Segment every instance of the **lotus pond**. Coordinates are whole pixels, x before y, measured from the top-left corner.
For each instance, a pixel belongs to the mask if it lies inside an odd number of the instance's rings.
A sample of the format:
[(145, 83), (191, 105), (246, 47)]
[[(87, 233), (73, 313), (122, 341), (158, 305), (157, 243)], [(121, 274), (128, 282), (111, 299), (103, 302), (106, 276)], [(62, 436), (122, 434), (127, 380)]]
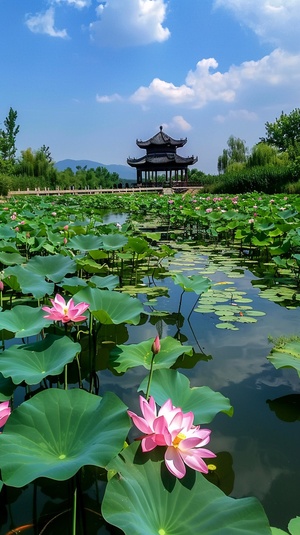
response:
[(300, 359), (299, 323), (300, 311), (300, 202), (296, 196), (250, 194), (241, 196), (163, 195), (134, 193), (128, 194), (15, 198), (3, 201), (0, 206), (0, 327), (1, 331), (0, 388), (0, 534), (50, 535), (54, 533), (77, 534), (174, 535), (193, 534), (244, 535), (249, 534), (300, 535), (299, 483)]

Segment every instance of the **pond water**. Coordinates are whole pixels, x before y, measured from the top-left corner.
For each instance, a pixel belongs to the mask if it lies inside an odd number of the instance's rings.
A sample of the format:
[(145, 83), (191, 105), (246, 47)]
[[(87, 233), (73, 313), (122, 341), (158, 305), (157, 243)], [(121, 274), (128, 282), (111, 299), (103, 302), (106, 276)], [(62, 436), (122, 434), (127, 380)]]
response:
[[(299, 448), (300, 426), (300, 406), (299, 379), (295, 370), (289, 369), (276, 370), (267, 358), (273, 345), (268, 339), (299, 334), (300, 308), (291, 310), (262, 298), (260, 289), (252, 284), (259, 280), (250, 270), (237, 263), (235, 269), (241, 269), (234, 279), (234, 273), (224, 273), (222, 269), (207, 275), (214, 283), (229, 282), (229, 286), (246, 293), (243, 298), (251, 299), (251, 308), (264, 312), (264, 316), (258, 317), (256, 323), (246, 324), (240, 323), (236, 331), (215, 328), (220, 321), (215, 314), (191, 312), (195, 302), (195, 293), (184, 293), (177, 325), (168, 320), (160, 325), (162, 336), (172, 336), (194, 347), (195, 352), (204, 352), (203, 358), (191, 369), (183, 368), (178, 370), (189, 377), (192, 386), (207, 386), (229, 398), (235, 412), (231, 418), (221, 412), (208, 426), (212, 431), (210, 447), (223, 460), (221, 488), (234, 497), (256, 496), (262, 504), (272, 525), (286, 530), (290, 519), (300, 514), (299, 487), (300, 463)], [(107, 371), (102, 374), (103, 387), (108, 390), (114, 388), (127, 404), (139, 412), (136, 389), (145, 375), (145, 370), (136, 368), (120, 378), (112, 377)], [(176, 313), (182, 291), (179, 285), (175, 285), (171, 277), (154, 280), (156, 285), (168, 287), (169, 297), (158, 297), (155, 309)], [(156, 326), (149, 322), (142, 327), (128, 326), (128, 343), (138, 343), (157, 334)], [(179, 253), (176, 258), (168, 267), (171, 272), (182, 271), (187, 275), (203, 272), (203, 261), (186, 266), (184, 257)]]
[[(226, 256), (218, 249), (211, 258), (209, 252), (195, 249), (193, 255), (177, 246), (178, 252), (173, 259), (165, 261), (166, 272), (143, 281), (146, 286), (165, 288), (168, 295), (162, 295), (151, 301), (141, 290), (140, 299), (148, 302), (149, 310), (167, 311), (170, 315), (159, 319), (151, 318), (141, 325), (122, 327), (122, 333), (115, 326), (115, 334), (119, 343), (138, 343), (156, 335), (158, 330), (161, 337), (171, 336), (180, 340), (183, 344), (192, 345), (199, 358), (192, 368), (187, 357), (178, 370), (188, 376), (192, 386), (207, 386), (229, 398), (235, 410), (232, 418), (222, 413), (206, 426), (212, 429), (210, 448), (219, 455), (218, 471), (210, 476), (225, 492), (234, 497), (256, 496), (263, 505), (271, 525), (286, 530), (290, 519), (300, 514), (299, 486), (298, 479), (300, 472), (299, 439), (300, 435), (300, 404), (299, 379), (295, 369), (276, 370), (266, 358), (272, 347), (269, 337), (289, 336), (299, 334), (300, 308), (290, 309), (263, 298), (263, 291), (257, 285), (258, 277), (254, 274), (256, 265), (237, 258), (228, 270), (224, 268)], [(236, 323), (237, 331), (217, 328), (220, 323), (219, 317), (213, 312), (200, 312), (195, 309), (195, 293), (183, 292), (170, 275), (180, 272), (188, 275), (201, 274), (210, 278), (214, 287), (233, 295), (240, 291), (245, 304), (254, 310), (266, 313), (254, 323)], [(53, 503), (66, 500), (67, 486), (53, 482), (53, 488), (44, 492), (42, 481), (22, 489), (11, 489), (5, 498), (5, 503), (0, 504), (0, 535), (7, 535), (13, 518), (25, 523), (30, 509), (33, 518), (37, 511), (50, 510), (49, 499)], [(108, 390), (114, 390), (132, 410), (139, 412), (137, 388), (147, 373), (144, 368), (135, 368), (118, 377), (107, 370), (99, 372), (101, 394)], [(110, 214), (104, 222), (114, 222), (124, 224), (127, 215)], [(121, 533), (112, 528), (103, 527), (93, 533)], [(91, 499), (95, 499), (94, 493), (101, 495), (101, 484), (97, 491), (90, 491)], [(36, 533), (27, 529), (26, 534)], [(232, 305), (239, 306), (233, 299)], [(88, 490), (90, 481), (85, 483)]]

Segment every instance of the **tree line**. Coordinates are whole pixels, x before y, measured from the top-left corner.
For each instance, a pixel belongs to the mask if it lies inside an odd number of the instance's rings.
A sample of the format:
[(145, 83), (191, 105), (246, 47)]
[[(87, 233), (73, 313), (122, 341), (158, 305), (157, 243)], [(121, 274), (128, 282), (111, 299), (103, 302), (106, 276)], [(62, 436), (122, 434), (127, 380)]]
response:
[(16, 140), (20, 127), (17, 123), (17, 111), (10, 108), (7, 116), (3, 122), (3, 128), (0, 128), (0, 194), (4, 195), (11, 190), (23, 190), (40, 188), (41, 189), (85, 189), (110, 188), (115, 186), (121, 181), (118, 173), (111, 173), (104, 167), (98, 167), (94, 169), (78, 166), (75, 172), (69, 167), (62, 171), (56, 169), (49, 147), (45, 145), (36, 150), (29, 148), (21, 151), (19, 156), (17, 156)]
[(296, 108), (288, 114), (283, 113), (273, 122), (265, 122), (265, 136), (260, 138), (259, 142), (253, 146), (250, 151), (247, 147), (245, 141), (232, 135), (228, 139), (227, 146), (217, 160), (218, 175), (214, 177), (209, 176), (201, 177), (204, 184), (208, 190), (223, 193), (234, 193), (252, 191), (262, 191), (268, 193), (278, 193), (284, 191), (288, 193), (300, 193), (300, 109)]
[[(196, 169), (189, 170), (188, 178), (190, 183), (204, 186), (204, 191), (224, 193), (236, 193), (250, 191), (260, 191), (268, 193), (278, 193), (282, 191), (293, 193), (300, 193), (300, 109), (296, 108), (288, 114), (283, 113), (273, 122), (265, 122), (265, 134), (250, 151), (247, 147), (245, 141), (232, 135), (228, 139), (227, 146), (218, 158), (217, 165), (218, 175), (208, 175)], [(30, 148), (21, 151), (17, 157), (16, 140), (20, 127), (17, 123), (17, 111), (11, 108), (0, 129), (0, 194), (5, 194), (10, 190), (22, 190), (39, 188), (60, 189), (110, 188), (115, 186), (122, 181), (117, 173), (110, 173), (104, 166), (93, 169), (77, 166), (75, 173), (70, 167), (61, 172), (56, 169), (49, 147), (45, 145), (34, 151)]]

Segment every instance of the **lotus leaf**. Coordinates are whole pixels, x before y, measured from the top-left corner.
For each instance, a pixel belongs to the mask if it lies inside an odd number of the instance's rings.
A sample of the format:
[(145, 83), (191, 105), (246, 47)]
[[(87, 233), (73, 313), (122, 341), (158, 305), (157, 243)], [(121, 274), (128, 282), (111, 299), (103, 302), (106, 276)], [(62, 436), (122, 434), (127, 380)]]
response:
[(215, 485), (207, 481), (201, 473), (189, 470), (183, 481), (179, 481), (167, 472), (161, 460), (160, 452), (156, 452), (159, 448), (148, 454), (142, 454), (139, 445), (135, 443), (124, 450), (121, 455), (113, 460), (108, 467), (117, 471), (117, 475), (108, 482), (102, 506), (102, 513), (106, 521), (122, 529), (125, 535), (177, 535), (197, 533), (208, 535), (251, 535), (255, 534), (270, 535), (270, 530), (267, 518), (262, 507), (255, 498), (245, 498), (237, 500), (227, 496)]
[[(110, 357), (113, 367), (120, 373), (124, 372), (129, 368), (140, 366), (144, 366), (146, 369), (150, 369), (152, 357), (152, 345), (155, 339), (151, 338), (138, 344), (118, 345), (110, 352)], [(192, 346), (184, 346), (178, 341), (171, 337), (166, 337), (160, 341), (160, 351), (155, 356), (153, 364), (155, 369), (171, 367), (182, 354), (187, 354), (191, 356), (193, 352)]]
[(89, 309), (94, 317), (103, 324), (110, 324), (131, 323), (137, 325), (140, 319), (140, 315), (143, 310), (143, 307), (139, 300), (131, 297), (125, 294), (121, 294), (117, 292), (105, 290), (101, 290), (97, 288), (89, 288), (91, 287), (80, 290), (74, 297), (76, 302), (86, 302), (90, 304), (90, 309)]
[(108, 235), (101, 235), (101, 238), (103, 242), (102, 248), (107, 251), (113, 250), (117, 250), (121, 249), (127, 244), (128, 240), (128, 238), (122, 234), (110, 234)]
[(4, 377), (10, 377), (15, 384), (19, 384), (23, 381), (30, 385), (39, 383), (49, 375), (59, 375), (63, 370), (65, 364), (72, 362), (75, 357), (81, 350), (81, 345), (78, 343), (74, 343), (71, 339), (66, 336), (61, 337), (52, 335), (48, 335), (44, 340), (26, 345), (14, 345), (4, 351), (0, 360), (0, 371)]
[(267, 358), (273, 364), (276, 369), (288, 367), (291, 367), (295, 369), (300, 377), (300, 340), (293, 340), (295, 341), (290, 341), (282, 345), (273, 348), (270, 354)]
[(189, 277), (180, 274), (176, 274), (173, 278), (174, 282), (182, 287), (184, 291), (189, 292), (194, 292), (198, 295), (208, 291), (211, 285), (211, 280), (201, 275), (196, 275)]
[[(224, 412), (230, 416), (234, 413), (229, 400), (220, 393), (216, 392), (205, 386), (201, 387), (195, 387), (191, 388), (189, 379), (184, 375), (175, 370), (170, 369), (166, 370), (161, 369), (154, 371), (151, 383), (150, 392), (160, 407), (167, 399), (171, 399), (174, 406), (181, 407), (184, 412), (192, 411), (194, 414), (194, 424), (210, 423), (218, 412)], [(148, 379), (146, 377), (141, 384), (138, 390), (146, 391)]]
[(4, 265), (10, 266), (11, 265), (21, 264), (25, 262), (26, 262), (26, 258), (25, 258), (18, 253), (13, 253), (1, 251), (0, 254), (0, 262)]
[(6, 269), (4, 273), (5, 278), (13, 276), (17, 279), (18, 283), (22, 290), (23, 294), (32, 294), (35, 298), (39, 299), (45, 296), (46, 294), (51, 295), (54, 289), (54, 284), (52, 283), (46, 282), (44, 276), (39, 274), (30, 272), (27, 268), (27, 266), (14, 266)]
[(51, 323), (43, 317), (45, 313), (40, 308), (36, 308), (25, 305), (17, 305), (10, 310), (0, 312), (0, 329), (5, 329), (14, 333), (16, 338), (24, 338), (38, 334), (43, 328)]
[(99, 237), (92, 234), (88, 234), (88, 235), (83, 234), (81, 235), (75, 236), (69, 240), (67, 244), (70, 249), (82, 251), (83, 252), (91, 250), (97, 250), (102, 248), (102, 239)]
[(59, 389), (48, 389), (37, 394), (29, 400), (24, 402), (12, 412), (0, 437), (0, 466), (3, 482), (9, 486), (21, 487), (40, 477), (45, 477), (61, 481), (68, 479), (74, 475), (83, 465), (92, 465), (100, 467), (104, 467), (121, 451), (130, 426), (125, 404), (115, 394), (108, 392), (101, 398), (80, 389), (63, 390)]
[(43, 256), (35, 256), (28, 261), (27, 268), (28, 270), (39, 275), (42, 275), (48, 279), (56, 283), (60, 282), (66, 274), (75, 272), (77, 267), (75, 261), (68, 257), (59, 254)]

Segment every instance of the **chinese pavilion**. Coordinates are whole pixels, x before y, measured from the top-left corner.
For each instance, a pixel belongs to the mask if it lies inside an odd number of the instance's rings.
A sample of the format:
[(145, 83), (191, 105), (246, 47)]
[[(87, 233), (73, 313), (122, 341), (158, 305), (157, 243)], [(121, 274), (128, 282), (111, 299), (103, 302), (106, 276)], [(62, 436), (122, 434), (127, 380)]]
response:
[(183, 157), (177, 154), (176, 149), (186, 144), (188, 138), (176, 140), (163, 132), (163, 127), (160, 125), (160, 131), (147, 141), (136, 140), (138, 147), (146, 150), (146, 154), (139, 158), (128, 158), (127, 162), (131, 167), (135, 167), (137, 171), (137, 185), (158, 185), (158, 178), (160, 174), (165, 176), (164, 182), (170, 186), (179, 185), (186, 185), (188, 176), (188, 166), (197, 162), (198, 158), (193, 156), (189, 157)]

